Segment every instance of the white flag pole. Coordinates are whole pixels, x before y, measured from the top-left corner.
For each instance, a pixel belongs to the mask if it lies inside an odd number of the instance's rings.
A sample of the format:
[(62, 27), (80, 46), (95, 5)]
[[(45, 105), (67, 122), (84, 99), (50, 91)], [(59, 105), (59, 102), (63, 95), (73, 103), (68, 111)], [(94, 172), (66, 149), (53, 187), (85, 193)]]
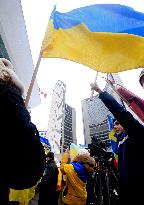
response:
[[(96, 73), (96, 75), (94, 80), (94, 84), (97, 80), (98, 74), (98, 70)], [(92, 99), (94, 94), (94, 90), (92, 90), (91, 93), (90, 99)]]

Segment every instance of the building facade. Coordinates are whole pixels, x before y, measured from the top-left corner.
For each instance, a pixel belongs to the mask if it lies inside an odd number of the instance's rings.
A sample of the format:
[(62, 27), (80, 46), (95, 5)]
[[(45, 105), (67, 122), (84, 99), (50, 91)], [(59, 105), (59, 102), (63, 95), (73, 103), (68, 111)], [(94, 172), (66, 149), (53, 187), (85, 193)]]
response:
[(72, 143), (77, 144), (76, 135), (76, 113), (75, 109), (70, 106), (67, 104), (65, 104), (65, 110), (64, 125), (64, 140), (63, 151), (65, 151), (68, 147), (69, 149), (70, 144)]
[[(109, 131), (109, 127), (107, 119), (107, 115), (114, 117), (113, 116), (111, 112), (110, 112), (104, 104), (99, 98), (98, 95), (97, 95), (92, 98), (93, 99), (88, 98), (83, 100), (82, 103), (82, 112), (83, 120), (84, 136), (85, 144), (90, 144), (92, 139), (93, 138), (97, 138), (102, 140), (102, 141), (106, 143), (107, 147), (110, 146), (110, 142), (108, 136)], [(121, 105), (123, 103), (117, 94), (106, 84), (104, 90), (111, 94)], [(112, 74), (114, 75), (108, 75), (107, 78), (111, 80), (113, 80), (117, 83), (121, 85), (123, 85), (120, 78), (117, 74)]]
[[(10, 60), (14, 67), (14, 69), (16, 73), (22, 81), (24, 83), (25, 89), (24, 97), (26, 97), (29, 86), (31, 81), (34, 68), (31, 52), (29, 43), (27, 33), (26, 27), (24, 19), (23, 12), (21, 4), (21, 1), (17, 0), (12, 1), (6, 0), (1, 0), (0, 3), (0, 58), (5, 58), (9, 60)], [(30, 100), (28, 105), (32, 108), (40, 104), (40, 99), (38, 87), (36, 80), (35, 82)]]
[(51, 145), (51, 147), (55, 154), (59, 155), (60, 154), (64, 152), (69, 146), (71, 142), (77, 143), (76, 142), (76, 114), (75, 109), (65, 103), (65, 100), (66, 86), (63, 82), (59, 80), (56, 84), (54, 89), (53, 92), (51, 105), (49, 119), (48, 123), (47, 138), (48, 138)]
[(64, 124), (65, 106), (65, 100), (66, 86), (63, 82), (59, 80), (56, 84), (53, 91), (51, 106), (50, 111), (49, 119), (48, 123), (47, 138), (48, 138), (51, 145), (52, 149), (56, 154), (60, 154), (62, 149), (61, 145), (64, 144), (64, 137), (61, 136), (64, 136)]

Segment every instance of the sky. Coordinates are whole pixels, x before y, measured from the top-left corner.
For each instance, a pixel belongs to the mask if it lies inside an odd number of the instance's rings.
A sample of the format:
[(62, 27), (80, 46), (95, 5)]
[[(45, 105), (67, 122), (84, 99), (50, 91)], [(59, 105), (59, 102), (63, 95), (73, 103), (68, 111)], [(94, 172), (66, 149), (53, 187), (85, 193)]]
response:
[[(90, 83), (94, 82), (96, 71), (84, 66), (77, 63), (66, 60), (60, 59), (49, 59), (42, 59), (40, 64), (39, 69), (37, 76), (37, 80), (39, 88), (44, 92), (48, 94), (46, 99), (42, 94), (41, 97), (41, 104), (32, 110), (31, 114), (32, 116), (32, 120), (37, 126), (39, 130), (47, 130), (50, 108), (52, 97), (52, 93), (55, 85), (58, 80), (63, 81), (66, 86), (66, 103), (75, 108), (76, 110), (76, 128), (77, 142), (83, 144), (84, 142), (83, 131), (82, 118), (81, 105), (81, 101), (86, 98), (90, 97), (91, 93), (90, 88)], [(143, 0), (104, 0), (51, 0), (21, 0), (28, 37), (32, 55), (34, 66), (36, 65), (42, 42), (49, 18), (55, 4), (57, 5), (57, 10), (62, 12), (66, 12), (76, 8), (97, 3), (117, 3), (127, 5), (132, 7), (139, 11), (144, 11), (144, 5)], [(119, 73), (122, 80), (126, 88), (133, 92), (142, 98), (144, 98), (144, 91), (141, 87), (139, 83), (139, 76), (141, 69), (135, 69), (133, 70), (127, 71)], [(101, 77), (105, 75), (98, 73), (98, 82), (101, 88), (105, 87), (105, 80)]]

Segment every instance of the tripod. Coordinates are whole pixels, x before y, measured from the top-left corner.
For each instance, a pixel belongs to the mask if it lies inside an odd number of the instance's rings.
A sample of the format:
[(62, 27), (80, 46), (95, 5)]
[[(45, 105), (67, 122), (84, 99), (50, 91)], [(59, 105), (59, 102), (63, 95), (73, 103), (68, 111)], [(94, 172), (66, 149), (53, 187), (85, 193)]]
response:
[(112, 169), (110, 162), (107, 160), (106, 160), (104, 156), (100, 156), (98, 157), (94, 157), (96, 158), (97, 166), (94, 172), (95, 186), (96, 203), (98, 205), (116, 205), (118, 201), (118, 185), (117, 178)]

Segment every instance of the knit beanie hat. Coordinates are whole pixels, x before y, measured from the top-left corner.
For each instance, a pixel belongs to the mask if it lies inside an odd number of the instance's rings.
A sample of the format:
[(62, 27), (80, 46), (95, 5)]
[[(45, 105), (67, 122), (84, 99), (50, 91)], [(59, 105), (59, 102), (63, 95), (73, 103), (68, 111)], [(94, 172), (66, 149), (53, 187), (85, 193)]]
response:
[(18, 77), (14, 71), (13, 68), (13, 66), (10, 61), (4, 58), (0, 58), (0, 81), (1, 81), (5, 82), (9, 84), (9, 83), (15, 85), (20, 91), (22, 96), (24, 93), (24, 86), (22, 82)]
[(143, 76), (144, 78), (144, 69), (143, 69), (140, 74), (139, 79), (139, 81), (142, 87), (142, 82), (141, 81)]

